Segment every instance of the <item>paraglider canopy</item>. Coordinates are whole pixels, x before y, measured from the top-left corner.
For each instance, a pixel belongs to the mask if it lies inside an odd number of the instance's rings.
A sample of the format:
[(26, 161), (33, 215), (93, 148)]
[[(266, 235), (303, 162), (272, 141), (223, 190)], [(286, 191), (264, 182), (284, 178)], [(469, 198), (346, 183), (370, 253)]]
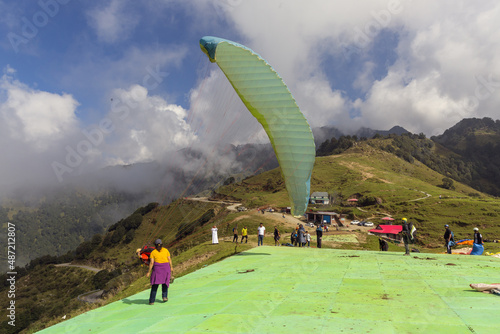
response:
[(245, 46), (234, 42), (216, 37), (208, 36), (200, 39), (200, 46), (202, 50), (209, 58), (211, 62), (217, 63), (247, 108), (263, 127), (269, 138), (278, 160), (292, 206), (292, 214), (296, 216), (303, 215), (307, 207), (310, 194), (310, 180), (315, 158), (315, 145), (311, 129), (287, 87), (279, 75), (261, 56)]

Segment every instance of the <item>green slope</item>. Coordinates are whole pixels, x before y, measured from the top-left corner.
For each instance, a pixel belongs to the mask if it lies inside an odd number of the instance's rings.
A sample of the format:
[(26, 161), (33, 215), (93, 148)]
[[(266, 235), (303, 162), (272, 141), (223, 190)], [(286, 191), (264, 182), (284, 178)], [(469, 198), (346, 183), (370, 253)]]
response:
[(178, 279), (170, 286), (168, 303), (157, 302), (154, 306), (148, 305), (148, 290), (81, 315), (39, 332), (44, 334), (59, 333), (193, 333), (207, 332), (228, 333), (279, 333), (302, 332), (327, 333), (496, 333), (500, 325), (500, 297), (476, 292), (469, 288), (470, 283), (498, 281), (499, 260), (485, 257), (442, 255), (405, 257), (397, 253), (278, 247), (265, 246), (242, 253)]
[[(372, 218), (374, 223), (383, 223), (378, 219), (390, 214), (396, 218), (406, 217), (415, 222), (419, 231), (421, 243), (435, 248), (440, 245), (444, 224), (450, 224), (458, 238), (469, 238), (473, 235), (472, 228), (478, 226), (486, 239), (500, 239), (500, 226), (498, 219), (500, 212), (500, 201), (496, 198), (480, 193), (468, 186), (454, 181), (455, 190), (441, 188), (443, 176), (415, 160), (412, 164), (393, 155), (360, 141), (356, 146), (341, 154), (316, 158), (311, 183), (311, 191), (325, 191), (334, 197), (335, 203), (329, 207), (317, 207), (322, 210), (331, 210), (348, 214), (353, 218)], [(264, 205), (289, 206), (278, 170), (273, 170), (245, 180), (241, 183), (233, 184), (219, 189), (219, 193), (241, 199), (249, 206)], [(352, 196), (359, 198), (370, 197), (377, 198), (380, 204), (363, 206), (364, 212), (348, 205), (346, 200)], [(270, 191), (265, 191), (265, 185), (273, 181), (277, 186)]]

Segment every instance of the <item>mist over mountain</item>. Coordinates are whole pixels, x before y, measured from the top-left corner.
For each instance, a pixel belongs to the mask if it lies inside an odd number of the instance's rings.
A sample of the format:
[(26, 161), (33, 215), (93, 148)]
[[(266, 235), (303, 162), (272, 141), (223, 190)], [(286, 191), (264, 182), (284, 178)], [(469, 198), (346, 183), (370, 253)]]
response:
[[(109, 166), (89, 173), (68, 178), (65, 182), (37, 187), (20, 186), (2, 199), (0, 210), (0, 219), (14, 223), (17, 229), (18, 251), (17, 264), (23, 266), (32, 259), (46, 254), (61, 255), (75, 248), (79, 243), (105, 231), (107, 227), (134, 212), (137, 208), (153, 202), (165, 205), (178, 198), (216, 189), (232, 176), (239, 179), (278, 167), (278, 163), (271, 145), (261, 144), (247, 144), (237, 146), (229, 145), (207, 152), (193, 148), (179, 150), (164, 160), (126, 165)], [(6, 240), (1, 240), (2, 246)]]
[(411, 133), (399, 125), (397, 125), (388, 130), (376, 130), (364, 127), (362, 127), (355, 131), (348, 131), (344, 132), (336, 127), (331, 127), (327, 126), (314, 128), (312, 130), (314, 136), (316, 147), (319, 147), (325, 140), (329, 140), (332, 138), (338, 139), (342, 136), (350, 135), (352, 136), (356, 136), (359, 138), (371, 138), (377, 134), (382, 135), (386, 135), (393, 134), (400, 135), (404, 133)]

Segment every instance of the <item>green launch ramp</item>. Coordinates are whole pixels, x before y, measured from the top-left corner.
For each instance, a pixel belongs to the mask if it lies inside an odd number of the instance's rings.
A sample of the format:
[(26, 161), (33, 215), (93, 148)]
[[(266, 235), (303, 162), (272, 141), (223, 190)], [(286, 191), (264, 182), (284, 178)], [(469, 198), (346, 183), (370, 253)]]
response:
[(406, 257), (401, 253), (278, 247), (259, 247), (224, 260), (178, 279), (171, 285), (168, 303), (161, 303), (158, 298), (154, 306), (148, 305), (149, 290), (73, 318), (42, 331), (43, 334), (58, 333), (231, 333), (470, 333), (497, 333), (500, 326), (500, 296), (476, 292), (469, 287), (469, 283), (500, 283), (500, 260), (491, 257), (435, 254), (419, 254)]

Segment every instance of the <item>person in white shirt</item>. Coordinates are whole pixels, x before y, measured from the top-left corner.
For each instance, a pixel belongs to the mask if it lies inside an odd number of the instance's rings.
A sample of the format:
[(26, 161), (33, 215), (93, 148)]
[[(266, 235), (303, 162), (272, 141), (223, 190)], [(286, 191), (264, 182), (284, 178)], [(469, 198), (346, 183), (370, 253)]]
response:
[(215, 225), (214, 225), (212, 229), (211, 228), (212, 234), (212, 244), (216, 244), (220, 243), (218, 241), (218, 237), (217, 232), (218, 230)]
[(265, 228), (261, 222), (260, 225), (258, 228), (258, 246), (263, 245), (263, 242), (265, 234)]

